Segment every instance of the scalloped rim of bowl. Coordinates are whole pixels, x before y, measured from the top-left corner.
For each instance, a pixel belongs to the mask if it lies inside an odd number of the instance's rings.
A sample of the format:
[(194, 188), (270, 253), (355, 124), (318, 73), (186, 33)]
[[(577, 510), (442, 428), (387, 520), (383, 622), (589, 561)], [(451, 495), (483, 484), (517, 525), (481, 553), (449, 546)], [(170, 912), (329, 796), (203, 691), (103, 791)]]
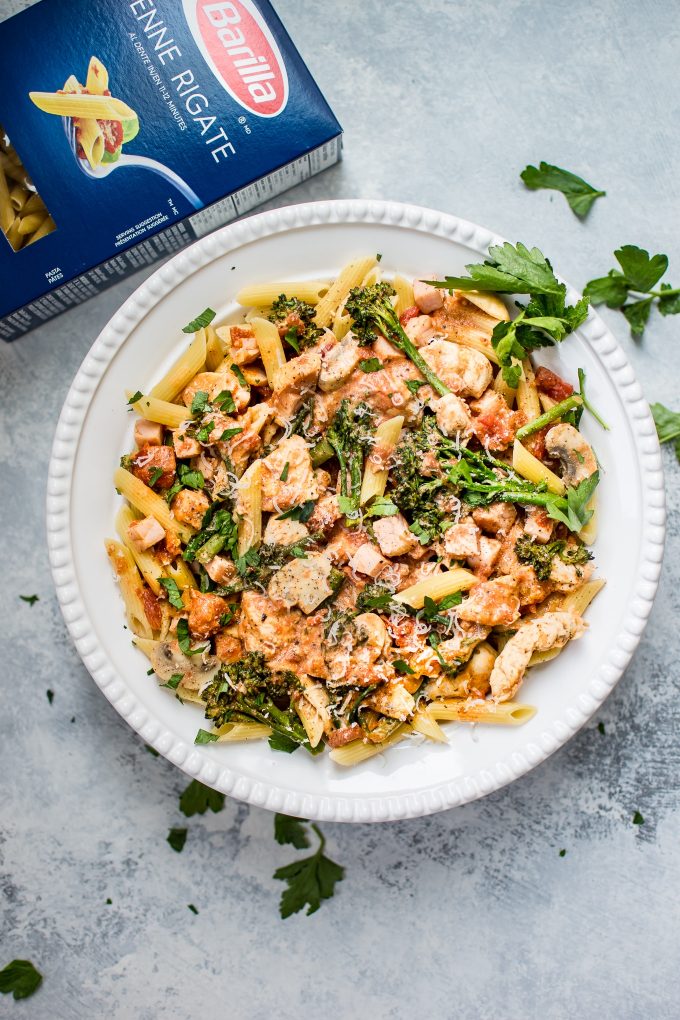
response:
[[(588, 342), (607, 369), (630, 425), (637, 453), (642, 485), (642, 552), (634, 590), (622, 628), (596, 674), (566, 714), (520, 751), (473, 775), (465, 775), (425, 789), (378, 797), (326, 793), (322, 796), (293, 793), (267, 781), (252, 779), (215, 763), (201, 747), (191, 746), (155, 721), (111, 663), (95, 632), (79, 590), (70, 538), (70, 491), (77, 449), (86, 414), (97, 387), (117, 351), (148, 312), (178, 284), (215, 259), (263, 237), (304, 227), (353, 222), (400, 226), (454, 241), (486, 254), (489, 245), (503, 243), (503, 239), (484, 228), (450, 214), (408, 204), (366, 200), (333, 200), (284, 207), (237, 221), (200, 240), (165, 263), (132, 294), (99, 335), (84, 360), (67, 395), (56, 430), (49, 467), (47, 497), (47, 535), (50, 564), (62, 613), (81, 659), (104, 695), (144, 740), (189, 775), (233, 797), (267, 809), (322, 820), (350, 822), (375, 822), (415, 817), (450, 808), (484, 796), (512, 782), (546, 759), (587, 722), (621, 677), (638, 644), (652, 607), (662, 563), (665, 531), (665, 496), (659, 444), (651, 414), (626, 356), (598, 314), (591, 309), (587, 320), (577, 333)], [(567, 287), (570, 301), (579, 296)]]

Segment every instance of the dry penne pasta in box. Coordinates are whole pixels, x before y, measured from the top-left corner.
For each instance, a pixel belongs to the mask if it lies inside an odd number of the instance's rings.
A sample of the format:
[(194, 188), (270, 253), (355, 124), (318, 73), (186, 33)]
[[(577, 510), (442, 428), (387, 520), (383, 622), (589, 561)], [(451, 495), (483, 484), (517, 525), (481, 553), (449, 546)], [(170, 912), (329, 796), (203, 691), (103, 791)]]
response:
[[(103, 0), (45, 0), (0, 24), (0, 87), (3, 96), (0, 133), (0, 339), (11, 340), (135, 270), (173, 252), (340, 159), (341, 129), (267, 0), (231, 0), (227, 3), (133, 0), (114, 5)], [(215, 336), (208, 336), (208, 362), (214, 367), (223, 354)], [(318, 280), (309, 297), (323, 302), (328, 287)], [(13, 60), (11, 54), (31, 53), (31, 60)]]
[[(550, 683), (550, 660), (586, 631), (585, 612), (605, 582), (593, 577), (594, 513), (600, 468), (580, 425), (584, 412), (597, 417), (584, 392), (585, 376), (579, 371), (580, 392), (567, 380), (517, 353), (523, 339), (531, 351), (540, 346), (541, 334), (502, 344), (512, 327), (501, 296), (466, 292), (477, 278), (412, 279), (361, 253), (329, 279), (246, 282), (226, 322), (212, 309), (193, 309), (182, 351), (163, 376), (130, 381), (127, 403), (137, 414), (133, 442), (114, 471), (114, 485), (125, 501), (116, 518), (117, 538), (106, 545), (118, 578), (127, 621), (159, 684), (204, 713), (196, 718), (198, 744), (268, 739), (273, 750), (320, 752), (326, 745), (336, 766), (350, 767), (396, 752), (413, 738), (441, 747), (454, 738), (449, 724), (513, 727), (529, 724), (538, 709), (518, 693), (534, 666), (538, 683)], [(561, 293), (553, 276), (550, 293)]]

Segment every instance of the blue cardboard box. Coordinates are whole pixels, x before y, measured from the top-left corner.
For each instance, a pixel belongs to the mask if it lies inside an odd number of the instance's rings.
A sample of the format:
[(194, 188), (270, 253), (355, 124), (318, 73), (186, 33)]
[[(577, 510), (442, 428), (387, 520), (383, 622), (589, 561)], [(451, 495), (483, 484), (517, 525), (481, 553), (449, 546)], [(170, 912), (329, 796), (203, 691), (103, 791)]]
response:
[(173, 252), (340, 159), (341, 128), (267, 0), (45, 0), (0, 25), (0, 310), (0, 338), (11, 340), (139, 268)]

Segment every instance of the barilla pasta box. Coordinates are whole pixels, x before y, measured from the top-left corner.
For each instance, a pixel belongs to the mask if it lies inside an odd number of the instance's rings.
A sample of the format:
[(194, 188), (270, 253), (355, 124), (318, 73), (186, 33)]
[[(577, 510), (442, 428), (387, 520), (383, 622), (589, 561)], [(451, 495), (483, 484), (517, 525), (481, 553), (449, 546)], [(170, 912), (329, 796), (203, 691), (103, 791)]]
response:
[(339, 160), (341, 128), (271, 6), (264, 0), (44, 0), (0, 25), (0, 309), (0, 337), (9, 341), (143, 266), (173, 252)]

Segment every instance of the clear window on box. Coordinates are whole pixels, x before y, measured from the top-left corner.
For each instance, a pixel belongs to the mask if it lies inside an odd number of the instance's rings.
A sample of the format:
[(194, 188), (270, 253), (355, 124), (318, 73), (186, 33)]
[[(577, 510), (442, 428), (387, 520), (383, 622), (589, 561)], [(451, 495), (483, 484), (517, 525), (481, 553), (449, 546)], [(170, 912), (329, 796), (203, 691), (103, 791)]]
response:
[(56, 229), (56, 225), (5, 132), (0, 124), (0, 231), (8, 241), (12, 249), (16, 252), (41, 239)]

